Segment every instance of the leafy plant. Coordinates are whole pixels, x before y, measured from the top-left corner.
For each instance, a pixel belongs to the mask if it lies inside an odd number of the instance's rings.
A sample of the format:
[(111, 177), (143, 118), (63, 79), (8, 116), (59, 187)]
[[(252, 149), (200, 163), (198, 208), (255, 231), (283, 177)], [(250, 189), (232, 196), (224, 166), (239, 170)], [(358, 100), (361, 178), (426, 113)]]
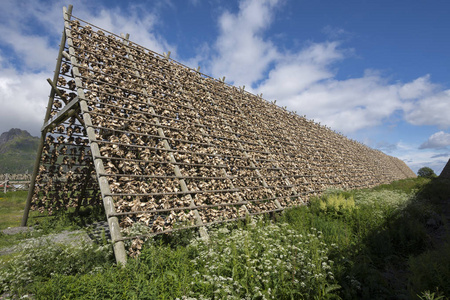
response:
[(443, 295), (440, 293), (438, 288), (437, 287), (436, 292), (432, 292), (428, 290), (424, 292), (420, 295), (418, 295), (419, 299), (424, 300), (437, 300), (446, 299), (445, 295)]
[(437, 295), (445, 295), (450, 296), (450, 243), (448, 242), (434, 250), (429, 250), (424, 252), (419, 255), (409, 258), (408, 263), (412, 274), (409, 277), (409, 290), (413, 296), (422, 292), (434, 297), (434, 293), (429, 292), (438, 289)]
[[(322, 197), (312, 200), (311, 204), (286, 210), (275, 218), (262, 217), (234, 223), (209, 227), (210, 242), (199, 239), (195, 229), (147, 239), (138, 258), (129, 260), (125, 269), (112, 265), (110, 258), (89, 260), (90, 250), (72, 250), (86, 258), (50, 248), (50, 254), (42, 256), (42, 262), (33, 257), (30, 270), (44, 269), (43, 275), (35, 271), (28, 275), (20, 266), (21, 255), (7, 257), (0, 268), (25, 280), (20, 282), (9, 275), (8, 287), (13, 287), (18, 295), (32, 291), (36, 298), (113, 299), (237, 299), (246, 298), (269, 299), (379, 299), (400, 298), (443, 299), (448, 296), (449, 242), (444, 247), (432, 248), (429, 242), (430, 229), (427, 224), (429, 218), (440, 214), (437, 205), (449, 197), (450, 183), (438, 178), (432, 180), (418, 177), (370, 189), (355, 191), (327, 191)], [(69, 214), (42, 218), (37, 233), (45, 231), (52, 232), (68, 226), (79, 228), (83, 223), (80, 218)], [(143, 232), (144, 228), (137, 226), (129, 229), (134, 234)], [(31, 278), (33, 283), (26, 285), (26, 278)], [(70, 260), (78, 261), (78, 266), (73, 266)], [(411, 274), (403, 276), (387, 276), (393, 274)], [(55, 256), (58, 251), (64, 254), (60, 257)]]
[(112, 252), (110, 246), (97, 246), (83, 241), (76, 244), (71, 244), (65, 245), (51, 242), (49, 239), (33, 239), (22, 245), (22, 251), (7, 262), (0, 261), (1, 266), (0, 271), (0, 294), (7, 291), (17, 294), (23, 294), (33, 289), (33, 284), (38, 284), (49, 279), (56, 274), (64, 275), (85, 274), (99, 271), (103, 266), (112, 262)]
[(329, 192), (320, 198), (316, 199), (312, 199), (310, 202), (311, 210), (319, 212), (333, 215), (338, 216), (344, 216), (350, 214), (355, 207), (355, 201), (352, 194), (347, 195), (342, 192), (336, 191), (332, 191), (334, 192)]
[[(196, 282), (195, 287), (190, 296), (200, 297), (204, 296), (222, 299), (238, 299), (252, 297), (256, 297), (280, 299), (288, 297), (306, 299), (326, 296), (331, 286), (336, 287), (333, 274), (331, 270), (333, 262), (327, 256), (328, 250), (327, 246), (323, 241), (322, 233), (314, 228), (307, 229), (302, 232), (293, 229), (286, 223), (264, 225), (259, 224), (253, 227), (237, 229), (230, 232), (225, 228), (212, 233), (213, 237), (211, 242), (206, 242), (198, 239), (193, 241), (191, 246), (196, 248), (197, 254), (193, 261), (197, 271), (193, 274)], [(217, 236), (222, 236), (220, 243), (215, 241)]]
[(429, 178), (433, 178), (437, 177), (437, 176), (433, 170), (431, 168), (427, 167), (423, 167), (418, 170), (418, 176), (420, 177)]

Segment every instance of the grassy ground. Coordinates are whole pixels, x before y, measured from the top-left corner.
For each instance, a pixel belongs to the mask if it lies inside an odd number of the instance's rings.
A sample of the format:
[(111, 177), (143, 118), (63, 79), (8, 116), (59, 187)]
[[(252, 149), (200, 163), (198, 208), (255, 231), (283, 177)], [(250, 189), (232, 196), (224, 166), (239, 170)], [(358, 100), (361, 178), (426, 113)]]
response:
[(19, 191), (15, 192), (8, 192), (5, 194), (0, 191), (0, 231), (9, 227), (16, 227), (20, 225), (22, 218), (27, 195), (27, 191)]
[[(447, 299), (450, 295), (450, 243), (448, 227), (450, 188), (450, 180), (416, 178), (400, 181), (373, 189), (356, 191), (330, 191), (320, 198), (313, 199), (310, 205), (287, 210), (281, 214), (209, 228), (210, 242), (198, 238), (194, 230), (177, 232), (176, 234), (159, 236), (146, 242), (138, 259), (129, 259), (126, 268), (115, 267), (110, 245), (81, 245), (77, 247), (50, 244), (43, 241), (30, 245), (21, 253), (0, 262), (0, 291), (21, 295), (31, 293), (38, 299), (285, 299)], [(84, 222), (76, 218), (60, 216), (40, 223), (37, 229), (47, 232), (69, 226), (76, 227)]]

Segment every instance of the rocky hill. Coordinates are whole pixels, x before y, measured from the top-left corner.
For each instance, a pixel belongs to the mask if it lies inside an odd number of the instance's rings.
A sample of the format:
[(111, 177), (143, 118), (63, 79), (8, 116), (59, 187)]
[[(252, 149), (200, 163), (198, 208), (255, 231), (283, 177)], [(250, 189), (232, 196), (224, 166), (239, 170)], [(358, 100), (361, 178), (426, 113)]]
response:
[(0, 174), (7, 173), (11, 173), (16, 174), (21, 173), (32, 172), (37, 152), (39, 142), (39, 138), (31, 136), (27, 131), (15, 128), (14, 128), (6, 132), (5, 132), (0, 135)]

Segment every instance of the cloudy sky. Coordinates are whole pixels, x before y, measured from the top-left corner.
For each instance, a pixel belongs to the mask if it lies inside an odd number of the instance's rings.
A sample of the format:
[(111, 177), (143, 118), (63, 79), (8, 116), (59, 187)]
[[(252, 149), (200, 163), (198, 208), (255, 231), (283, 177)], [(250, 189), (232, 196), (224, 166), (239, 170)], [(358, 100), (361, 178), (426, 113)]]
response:
[[(129, 33), (132, 41), (160, 53), (170, 51), (174, 59), (194, 68), (200, 66), (203, 73), (217, 78), (226, 76), (226, 82), (235, 85), (245, 85), (247, 89), (277, 103), (359, 141), (403, 160), (416, 172), (420, 167), (430, 166), (438, 175), (450, 157), (450, 20), (450, 2), (445, 0), (425, 1), (382, 0), (376, 1), (354, 0), (341, 1), (329, 0), (306, 1), (288, 0), (208, 0), (96, 1), (74, 1), (74, 15), (114, 33)], [(0, 125), (0, 133), (13, 128), (24, 129), (37, 136), (42, 125), (50, 88), (45, 79), (52, 77), (63, 27), (62, 8), (68, 2), (44, 0), (27, 1), (17, 0), (0, 0)]]

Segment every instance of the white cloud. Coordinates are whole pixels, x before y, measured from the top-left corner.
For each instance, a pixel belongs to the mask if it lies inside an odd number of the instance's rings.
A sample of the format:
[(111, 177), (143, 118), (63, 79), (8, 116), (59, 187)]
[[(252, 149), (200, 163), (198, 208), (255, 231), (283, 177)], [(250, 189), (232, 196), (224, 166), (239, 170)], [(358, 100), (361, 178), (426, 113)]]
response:
[(417, 125), (436, 125), (443, 129), (450, 127), (450, 119), (448, 113), (450, 110), (450, 90), (444, 90), (428, 96), (419, 100), (412, 105), (405, 115), (405, 119), (412, 124)]
[[(433, 125), (450, 126), (450, 120), (446, 114), (450, 109), (450, 91), (436, 92), (438, 86), (430, 82), (428, 75), (404, 84), (398, 83), (393, 84), (389, 82), (376, 72), (368, 71), (362, 77), (343, 80), (336, 79), (332, 68), (332, 64), (342, 59), (344, 52), (338, 49), (337, 44), (326, 42), (305, 49), (299, 53), (295, 60), (286, 56), (286, 61), (279, 61), (269, 73), (267, 79), (262, 82), (255, 90), (263, 93), (264, 97), (269, 100), (277, 99), (279, 104), (330, 126), (334, 129), (347, 133), (370, 127), (380, 125), (398, 111), (405, 113), (407, 121), (415, 125)], [(316, 49), (327, 49), (320, 51)]]
[[(395, 111), (402, 108), (402, 103), (397, 93), (398, 87), (394, 85), (389, 85), (378, 75), (368, 72), (364, 77), (345, 80), (336, 80), (330, 71), (323, 65), (307, 65), (299, 64), (296, 69), (296, 73), (292, 72), (279, 81), (285, 83), (281, 85), (270, 78), (259, 89), (271, 98), (278, 97), (280, 105), (286, 105), (291, 110), (295, 110), (300, 114), (305, 115), (344, 133), (350, 133), (366, 127), (376, 126), (381, 123), (383, 119), (387, 118)], [(289, 84), (296, 85), (296, 81), (301, 78), (306, 78), (312, 80), (303, 85), (299, 84), (301, 89), (295, 90), (282, 89)], [(293, 69), (292, 64), (285, 69)]]
[(199, 65), (201, 67), (200, 72), (204, 73), (206, 72), (204, 68), (208, 63), (207, 58), (210, 56), (211, 50), (210, 46), (206, 43), (202, 43), (196, 47), (195, 56), (185, 59), (177, 60), (181, 63), (188, 67), (196, 69), (197, 69)]
[(443, 152), (438, 149), (427, 149), (419, 150), (419, 146), (416, 144), (411, 144), (401, 141), (400, 141), (395, 144), (394, 150), (389, 154), (402, 160), (416, 173), (420, 168), (425, 167), (429, 167), (433, 169), (438, 176), (442, 170), (447, 162), (449, 157), (448, 152)]
[(430, 76), (428, 73), (427, 75), (419, 78), (409, 83), (404, 84), (399, 90), (399, 96), (403, 99), (415, 99), (429, 95), (435, 90), (438, 86), (430, 82)]
[(435, 133), (429, 137), (429, 139), (420, 146), (419, 149), (434, 148), (444, 148), (448, 146), (450, 146), (450, 133), (445, 133), (444, 131), (440, 131), (436, 133)]
[(261, 34), (266, 27), (270, 24), (273, 17), (273, 10), (275, 6), (279, 1), (275, 0), (267, 0), (263, 1), (256, 0), (242, 1), (239, 6), (240, 12), (236, 15), (226, 12), (222, 14), (219, 20), (220, 34), (216, 42), (215, 47), (217, 54), (212, 60), (209, 68), (214, 77), (220, 77), (225, 76), (236, 85), (245, 85), (249, 86), (254, 82), (262, 78), (270, 63), (274, 61), (279, 55), (274, 45), (269, 41), (265, 40)]
[(44, 72), (39, 73), (19, 74), (14, 70), (10, 69), (3, 69), (0, 73), (0, 132), (4, 132), (12, 128), (19, 128), (28, 130), (33, 135), (39, 135), (45, 114), (46, 105), (50, 89), (45, 79), (50, 75)]
[(24, 35), (19, 35), (13, 32), (9, 32), (0, 27), (0, 33), (13, 48), (16, 54), (25, 64), (24, 68), (28, 69), (29, 71), (42, 70), (49, 70), (54, 68), (57, 55), (57, 49), (49, 45), (48, 41), (44, 38), (38, 36)]
[(333, 43), (313, 44), (296, 55), (286, 55), (280, 58), (273, 69), (269, 73), (267, 79), (262, 82), (257, 88), (258, 92), (262, 92), (267, 99), (279, 99), (283, 100), (288, 96), (297, 95), (313, 84), (322, 80), (331, 78), (335, 75), (330, 70), (326, 68), (326, 65), (339, 59), (343, 56), (337, 49), (338, 43), (334, 42)]
[[(362, 77), (343, 80), (336, 79), (337, 68), (336, 63), (344, 59), (352, 50), (342, 49), (338, 41), (328, 41), (320, 43), (310, 43), (295, 54), (282, 50), (263, 35), (274, 19), (274, 14), (279, 1), (269, 1), (245, 0), (240, 2), (239, 11), (235, 14), (225, 11), (218, 20), (220, 33), (215, 44), (216, 55), (210, 60), (209, 71), (216, 77), (226, 76), (228, 82), (238, 85), (245, 84), (251, 92), (260, 93), (268, 100), (277, 100), (280, 106), (286, 106), (290, 109), (345, 133), (351, 133), (362, 129), (379, 125), (399, 111), (407, 113), (407, 122), (428, 122), (444, 124), (450, 121), (442, 111), (438, 112), (431, 108), (424, 110), (422, 106), (434, 101), (438, 86), (430, 82), (430, 76), (426, 75), (406, 83), (390, 83), (375, 71), (367, 70)], [(434, 119), (430, 120), (430, 114), (434, 114)]]
[(393, 155), (399, 158), (406, 162), (409, 167), (417, 174), (418, 170), (423, 167), (429, 167), (434, 170), (434, 172), (438, 175), (441, 173), (449, 158), (441, 157), (436, 158), (436, 152), (410, 151), (410, 152), (400, 155), (401, 156)]
[(333, 42), (313, 43), (298, 53), (297, 57), (297, 61), (301, 63), (310, 63), (315, 65), (324, 67), (337, 61), (344, 57), (343, 51), (338, 49), (339, 43), (335, 41)]
[[(8, 45), (13, 51), (18, 59), (24, 63), (23, 69), (30, 71), (53, 70), (57, 53), (58, 46), (63, 28), (63, 21), (62, 8), (66, 4), (62, 1), (53, 1), (50, 6), (42, 1), (34, 1), (30, 2), (11, 0), (3, 0), (0, 15), (0, 33), (2, 37), (0, 45)], [(148, 10), (145, 5), (133, 4), (128, 6), (126, 11), (115, 8), (107, 8), (101, 7), (96, 2), (92, 3), (86, 0), (77, 2), (72, 13), (106, 30), (116, 33), (130, 33), (130, 40), (137, 41), (141, 45), (159, 53), (170, 50), (174, 55), (176, 51), (176, 46), (168, 44), (163, 37), (156, 34), (154, 28), (158, 21), (156, 13)], [(159, 2), (154, 7), (160, 7)]]
[(2, 38), (0, 42), (0, 46), (7, 46), (12, 50), (17, 60), (24, 63), (23, 69), (30, 71), (48, 70), (53, 69), (57, 52), (56, 48), (58, 43), (53, 40), (57, 32), (55, 29), (58, 23), (54, 20), (59, 20), (58, 30), (60, 35), (62, 32), (62, 3), (58, 17), (56, 17), (56, 4), (52, 6), (39, 4), (38, 2), (30, 2), (6, 0), (2, 2), (2, 9), (0, 13), (0, 34)]
[(352, 34), (342, 28), (334, 27), (327, 25), (322, 30), (322, 32), (328, 36), (329, 38), (336, 39), (344, 37), (348, 37), (352, 36)]
[[(297, 52), (288, 51), (274, 43), (266, 34), (275, 19), (275, 13), (282, 0), (242, 0), (239, 5), (239, 11), (235, 13), (225, 11), (218, 19), (219, 35), (213, 43), (200, 45), (197, 56), (186, 59), (188, 65), (195, 67), (200, 61), (204, 72), (217, 77), (227, 76), (227, 81), (239, 85), (246, 85), (248, 90), (262, 94), (268, 100), (278, 99), (277, 104), (281, 105), (347, 134), (381, 124), (398, 112), (402, 112), (405, 120), (415, 125), (438, 125), (444, 128), (450, 126), (450, 118), (446, 115), (450, 108), (450, 90), (444, 91), (430, 80), (430, 74), (405, 83), (391, 83), (380, 74), (370, 70), (360, 77), (338, 80), (339, 63), (348, 57), (349, 51), (338, 41), (310, 42)], [(50, 7), (41, 1), (31, 2), (7, 0), (2, 2), (2, 8), (7, 8), (0, 13), (0, 33), (6, 33), (2, 43), (9, 40), (13, 51), (24, 63), (24, 68), (36, 73), (25, 74), (13, 69), (11, 63), (0, 71), (1, 130), (5, 131), (12, 127), (19, 127), (36, 132), (41, 125), (49, 91), (45, 78), (50, 77), (55, 64), (56, 52), (62, 29), (62, 1), (53, 2)], [(161, 21), (157, 11), (151, 10), (146, 6), (137, 4), (129, 5), (126, 10), (101, 7), (97, 3), (84, 0), (75, 5), (73, 14), (115, 33), (130, 33), (130, 39), (148, 48), (160, 53), (170, 50), (176, 59), (176, 45), (170, 45), (156, 30)], [(32, 31), (26, 20), (31, 20), (40, 26), (39, 33)], [(0, 63), (5, 64), (10, 60), (0, 55)], [(432, 155), (440, 154), (435, 152), (426, 157), (430, 162)]]
[[(51, 5), (43, 1), (30, 1), (3, 0), (0, 12), (0, 33), (2, 37), (0, 44), (0, 58), (0, 133), (15, 127), (27, 130), (34, 135), (38, 135), (43, 122), (50, 86), (46, 83), (46, 78), (53, 77), (52, 72), (55, 67), (59, 43), (63, 29), (63, 22), (62, 7), (66, 4), (62, 1), (53, 1)], [(130, 33), (130, 39), (148, 48), (161, 53), (168, 50), (176, 53), (176, 47), (168, 44), (165, 39), (155, 33), (155, 26), (158, 21), (156, 13), (150, 11), (141, 5), (130, 5), (126, 12), (118, 9), (99, 7), (97, 3), (84, 0), (76, 3), (72, 14), (114, 33)]]
[(130, 34), (130, 40), (136, 42), (140, 45), (145, 47), (155, 52), (160, 53), (171, 51), (173, 57), (176, 53), (176, 46), (168, 44), (164, 38), (156, 34), (154, 28), (158, 21), (158, 19), (156, 15), (150, 12), (142, 13), (146, 9), (142, 6), (138, 5), (129, 5), (129, 11), (125, 12), (118, 9), (101, 9), (99, 13), (97, 14), (92, 13), (92, 10), (78, 9), (73, 12), (75, 16), (82, 15), (84, 20), (89, 20), (97, 26), (116, 34)]

